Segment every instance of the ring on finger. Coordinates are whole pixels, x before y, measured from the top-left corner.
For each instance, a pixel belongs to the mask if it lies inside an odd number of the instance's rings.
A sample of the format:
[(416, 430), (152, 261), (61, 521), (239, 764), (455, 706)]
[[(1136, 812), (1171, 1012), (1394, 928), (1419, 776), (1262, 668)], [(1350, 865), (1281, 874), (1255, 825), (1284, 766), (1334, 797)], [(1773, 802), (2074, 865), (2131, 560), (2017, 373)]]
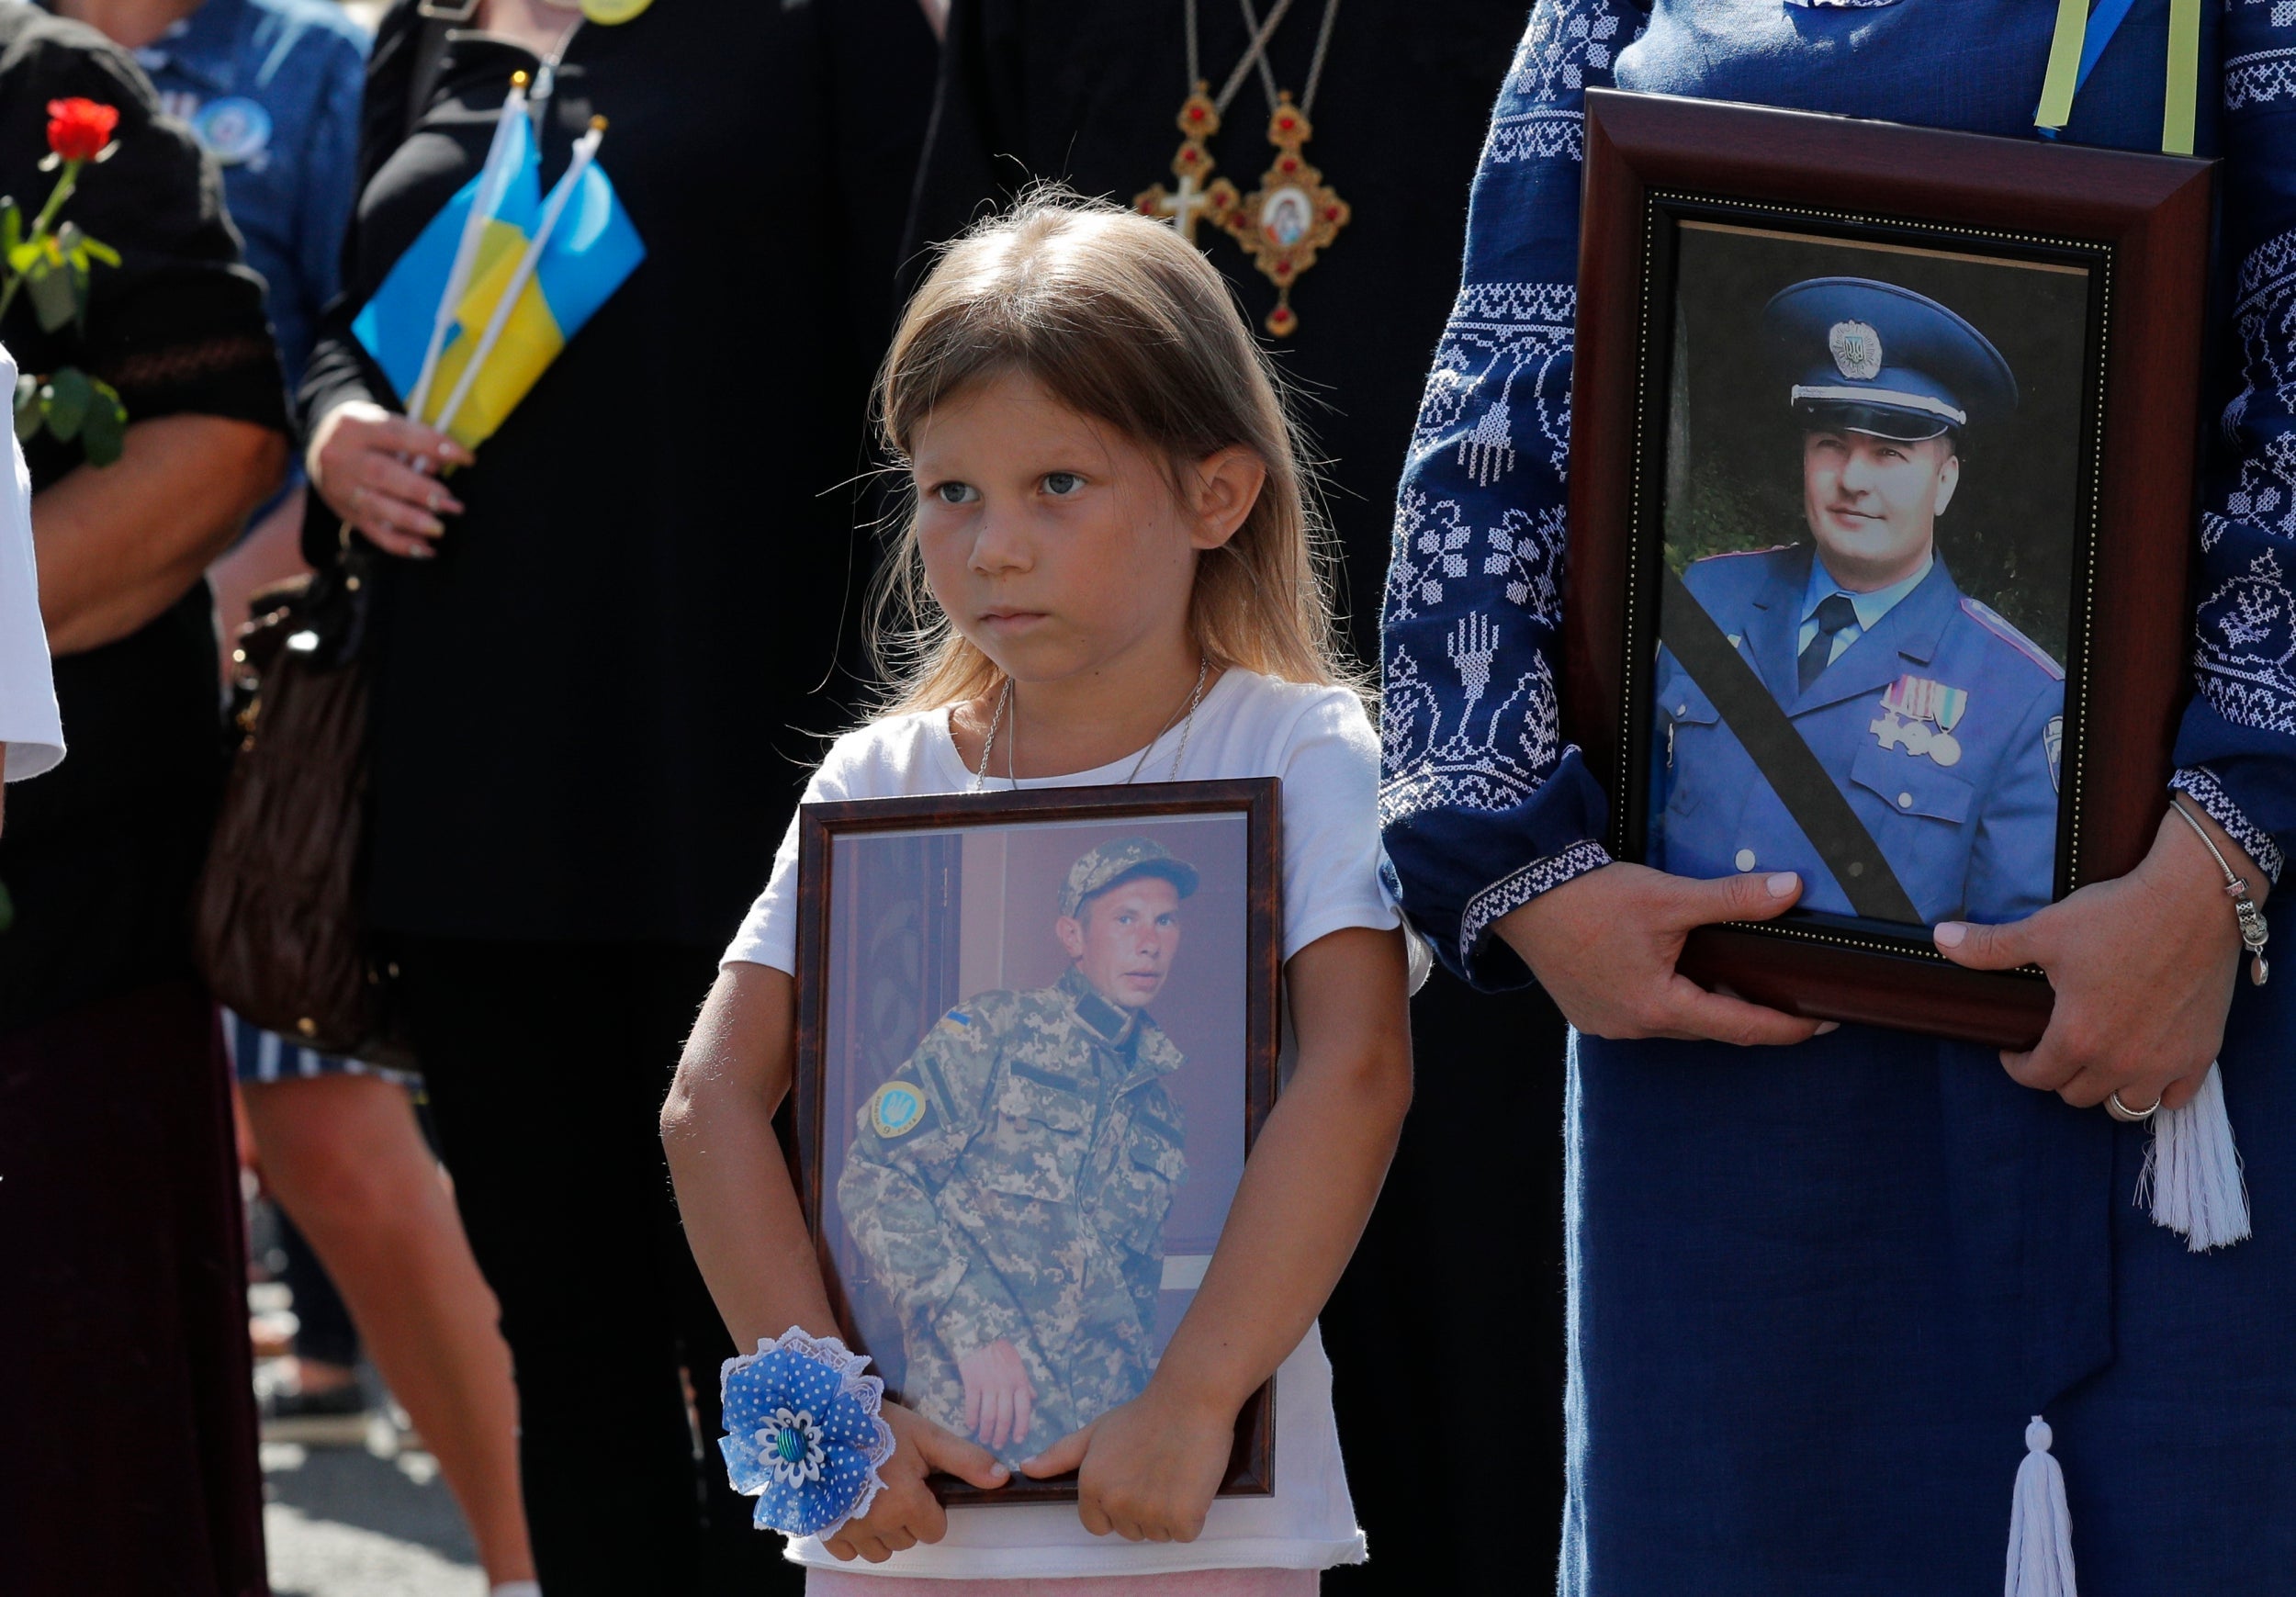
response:
[(2154, 1104), (2140, 1110), (2132, 1108), (2123, 1103), (2117, 1090), (2109, 1095), (2104, 1106), (2109, 1115), (2115, 1119), (2123, 1123), (2139, 1124), (2148, 1120), (2160, 1109), (2161, 1102), (2157, 1097)]

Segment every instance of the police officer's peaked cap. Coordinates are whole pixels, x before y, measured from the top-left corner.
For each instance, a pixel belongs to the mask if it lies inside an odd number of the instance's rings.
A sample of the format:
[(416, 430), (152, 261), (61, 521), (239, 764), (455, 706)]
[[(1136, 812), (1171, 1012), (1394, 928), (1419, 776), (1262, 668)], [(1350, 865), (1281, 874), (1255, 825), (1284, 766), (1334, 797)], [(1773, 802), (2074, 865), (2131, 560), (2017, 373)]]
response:
[(1762, 340), (1773, 368), (1787, 386), (1787, 400), (1808, 427), (1831, 427), (1899, 440), (1924, 440), (1953, 429), (1983, 428), (2013, 413), (2020, 399), (2015, 376), (1995, 345), (1958, 313), (1922, 295), (1883, 282), (1853, 277), (1822, 277), (1794, 284), (1772, 298), (1762, 314)]
[(1193, 894), (1199, 884), (1199, 872), (1154, 841), (1142, 837), (1111, 840), (1093, 849), (1078, 859), (1066, 876), (1060, 896), (1060, 914), (1074, 918), (1086, 900), (1129, 879), (1151, 875), (1169, 881), (1183, 899)]

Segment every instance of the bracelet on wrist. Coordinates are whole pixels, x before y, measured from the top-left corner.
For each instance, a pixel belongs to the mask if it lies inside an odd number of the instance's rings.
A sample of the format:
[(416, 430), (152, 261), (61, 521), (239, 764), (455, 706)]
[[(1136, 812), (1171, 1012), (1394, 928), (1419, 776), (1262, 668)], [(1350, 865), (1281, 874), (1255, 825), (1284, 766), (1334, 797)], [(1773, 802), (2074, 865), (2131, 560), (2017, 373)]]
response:
[(2269, 967), (2263, 950), (2268, 939), (2268, 926), (2261, 907), (2251, 899), (2249, 883), (2235, 872), (2207, 831), (2179, 796), (2171, 795), (2170, 807), (2201, 840), (2224, 873), (2223, 890), (2232, 902), (2244, 948), (2251, 959), (2251, 984), (2261, 986), (2268, 980)]

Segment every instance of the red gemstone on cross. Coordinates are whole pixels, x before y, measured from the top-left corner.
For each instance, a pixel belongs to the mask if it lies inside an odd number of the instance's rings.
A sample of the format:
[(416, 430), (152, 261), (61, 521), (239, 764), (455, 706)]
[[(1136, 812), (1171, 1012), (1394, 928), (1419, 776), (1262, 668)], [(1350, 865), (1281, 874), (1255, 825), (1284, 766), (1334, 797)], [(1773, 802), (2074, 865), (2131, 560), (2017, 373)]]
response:
[(1291, 264), (1288, 259), (1277, 263), (1275, 269), (1277, 276), (1289, 276), (1293, 269)]
[(1324, 214), (1328, 220), (1337, 221), (1341, 214), (1339, 208), (1335, 206), (1327, 208)]
[(1297, 124), (1294, 118), (1287, 117), (1278, 119), (1278, 127), (1283, 130), (1288, 132), (1293, 130)]

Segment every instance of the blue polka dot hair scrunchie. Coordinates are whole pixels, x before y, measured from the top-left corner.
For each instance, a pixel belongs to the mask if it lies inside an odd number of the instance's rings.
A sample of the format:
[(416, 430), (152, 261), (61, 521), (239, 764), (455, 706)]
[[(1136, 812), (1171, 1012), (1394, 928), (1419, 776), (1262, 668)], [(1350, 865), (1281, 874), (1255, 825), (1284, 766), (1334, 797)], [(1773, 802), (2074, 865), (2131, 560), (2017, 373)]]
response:
[(865, 1513), (884, 1483), (878, 1470), (895, 1450), (894, 1433), (880, 1413), (884, 1382), (863, 1373), (870, 1360), (851, 1352), (836, 1337), (814, 1339), (793, 1325), (774, 1342), (760, 1341), (756, 1353), (726, 1360), (720, 1370), (723, 1418), (727, 1433), (718, 1442), (735, 1490), (759, 1499), (753, 1524), (797, 1536), (829, 1535), (851, 1517)]

